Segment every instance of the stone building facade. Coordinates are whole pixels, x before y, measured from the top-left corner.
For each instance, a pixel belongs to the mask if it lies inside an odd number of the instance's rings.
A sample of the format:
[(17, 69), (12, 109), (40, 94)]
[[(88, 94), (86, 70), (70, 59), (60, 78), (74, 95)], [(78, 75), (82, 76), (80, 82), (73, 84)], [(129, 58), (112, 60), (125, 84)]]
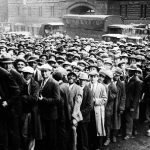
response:
[[(52, 21), (60, 21), (64, 14), (70, 13), (81, 14), (88, 14), (86, 13), (95, 14), (101, 14), (108, 15), (106, 14), (115, 15), (121, 15), (127, 22), (138, 21), (146, 22), (150, 20), (150, 1), (148, 0), (142, 0), (144, 1), (136, 0), (84, 0), (8, 0), (8, 21), (11, 22), (17, 22), (30, 24), (31, 23), (46, 23)], [(6, 0), (2, 0), (0, 1), (5, 1), (6, 3)]]
[(53, 21), (60, 21), (62, 17), (63, 13), (64, 14), (62, 9), (65, 1), (63, 0), (8, 0), (8, 14), (9, 22), (18, 22), (30, 24), (31, 23), (44, 23), (52, 20)]
[(0, 0), (0, 22), (7, 22), (8, 18), (8, 5), (6, 4), (8, 4), (7, 0)]
[[(39, 28), (41, 24), (45, 23), (54, 22), (61, 22), (62, 20), (63, 15), (70, 13), (73, 14), (89, 14), (110, 15), (120, 15), (125, 19), (125, 23), (132, 23), (130, 22), (139, 23), (149, 23), (150, 25), (150, 0), (0, 0), (1, 1), (8, 1), (8, 22), (14, 23), (19, 25), (24, 25), (29, 26), (26, 28), (31, 28), (30, 30), (34, 30), (33, 28), (35, 27)], [(22, 26), (22, 30), (24, 30), (24, 27)]]

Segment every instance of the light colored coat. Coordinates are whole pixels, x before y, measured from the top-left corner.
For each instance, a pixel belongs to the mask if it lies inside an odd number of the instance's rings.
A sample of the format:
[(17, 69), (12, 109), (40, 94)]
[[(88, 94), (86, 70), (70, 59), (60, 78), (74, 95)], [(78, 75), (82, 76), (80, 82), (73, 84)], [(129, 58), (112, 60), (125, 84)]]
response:
[[(92, 89), (93, 95), (94, 104), (95, 118), (96, 122), (97, 136), (106, 136), (105, 127), (105, 105), (107, 101), (107, 94), (105, 86), (100, 83), (97, 83), (94, 89)], [(89, 85), (91, 89), (92, 84), (90, 83)]]

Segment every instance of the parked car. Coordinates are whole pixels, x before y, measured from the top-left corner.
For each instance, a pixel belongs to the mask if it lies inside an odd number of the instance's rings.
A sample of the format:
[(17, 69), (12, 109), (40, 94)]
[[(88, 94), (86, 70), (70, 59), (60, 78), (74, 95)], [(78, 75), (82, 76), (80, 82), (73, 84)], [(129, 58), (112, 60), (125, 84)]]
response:
[(106, 42), (111, 42), (116, 43), (122, 39), (126, 38), (125, 39), (128, 37), (126, 35), (118, 34), (105, 34), (103, 35), (102, 36), (102, 40), (104, 40)]

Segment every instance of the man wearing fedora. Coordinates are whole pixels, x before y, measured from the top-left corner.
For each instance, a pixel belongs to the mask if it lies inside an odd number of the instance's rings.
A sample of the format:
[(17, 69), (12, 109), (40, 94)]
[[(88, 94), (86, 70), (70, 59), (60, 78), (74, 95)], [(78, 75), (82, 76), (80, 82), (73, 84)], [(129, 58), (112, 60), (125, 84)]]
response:
[(125, 82), (123, 81), (121, 81), (120, 77), (121, 77), (123, 72), (122, 69), (121, 70), (118, 66), (117, 68), (115, 68), (113, 77), (113, 81), (117, 88), (117, 93), (116, 98), (114, 103), (113, 112), (113, 127), (114, 133), (112, 139), (113, 137), (113, 142), (116, 142), (116, 138), (118, 130), (122, 127), (120, 126), (124, 126), (121, 123), (121, 118), (123, 121), (123, 114), (125, 110), (126, 93), (125, 88)]
[[(11, 117), (11, 119), (15, 122), (13, 122), (11, 127), (13, 131), (15, 137), (18, 137), (16, 138), (12, 138), (17, 141), (14, 143), (18, 143), (16, 145), (20, 146), (20, 131), (21, 133), (20, 127), (19, 129), (21, 119), (22, 111), (22, 104), (20, 95), (16, 98), (16, 102), (14, 108), (15, 106), (15, 111), (12, 113), (14, 113)], [(23, 90), (23, 86), (25, 83), (25, 81), (21, 75), (21, 74), (16, 71), (13, 65), (13, 61), (12, 58), (6, 55), (6, 56), (3, 57), (0, 62), (1, 66), (8, 71), (11, 75), (13, 79), (19, 87), (20, 93), (21, 94)]]
[(123, 138), (126, 140), (132, 137), (133, 131), (134, 133), (133, 127), (137, 124), (137, 121), (135, 125), (135, 122), (134, 121), (136, 117), (138, 112), (137, 111), (139, 106), (139, 102), (141, 97), (142, 87), (142, 83), (138, 76), (138, 69), (136, 65), (137, 64), (133, 64), (132, 66), (131, 64), (129, 68), (127, 68), (129, 72), (129, 78), (126, 84), (126, 103), (125, 110), (126, 126), (126, 136)]
[(117, 96), (117, 88), (112, 79), (113, 78), (113, 74), (112, 71), (108, 70), (104, 70), (105, 78), (104, 82), (107, 88), (107, 92), (108, 96), (107, 102), (105, 108), (105, 122), (106, 136), (106, 140), (104, 144), (106, 146), (108, 146), (110, 143), (111, 130), (113, 125), (112, 124), (113, 117), (114, 111), (113, 106), (114, 108), (114, 104)]
[(56, 69), (53, 74), (53, 78), (57, 81), (58, 81), (60, 88), (60, 97), (61, 95), (60, 103), (58, 105), (58, 112), (57, 129), (57, 133), (58, 137), (57, 142), (57, 149), (66, 150), (70, 150), (67, 147), (69, 143), (68, 144), (69, 139), (68, 141), (69, 137), (70, 139), (68, 129), (71, 128), (71, 123), (70, 125), (71, 120), (71, 116), (69, 107), (69, 103), (70, 93), (68, 84), (64, 82), (66, 80), (65, 76), (67, 75), (67, 71), (63, 68), (60, 67)]
[(16, 83), (14, 79), (10, 73), (1, 67), (0, 68), (0, 140), (0, 149), (3, 150), (19, 150), (19, 140), (20, 142), (19, 132), (18, 119), (15, 118), (18, 118), (17, 111), (17, 100), (20, 94), (19, 86)]
[(80, 150), (89, 150), (88, 135), (88, 127), (90, 120), (90, 113), (93, 107), (93, 98), (91, 90), (87, 84), (89, 80), (88, 74), (83, 72), (82, 71), (79, 75), (79, 81), (80, 85), (83, 90), (83, 97), (81, 107), (80, 109), (83, 117), (83, 120), (78, 123), (77, 130), (77, 149)]
[(40, 67), (40, 68), (43, 79), (40, 89), (39, 100), (38, 100), (40, 112), (41, 114), (42, 131), (43, 134), (42, 145), (41, 149), (47, 150), (51, 149), (52, 150), (56, 150), (56, 145), (57, 139), (56, 134), (57, 136), (56, 123), (56, 122), (58, 118), (58, 114), (57, 110), (58, 104), (60, 101), (60, 88), (58, 82), (52, 78), (51, 71), (52, 73), (52, 68), (49, 64), (45, 64)]

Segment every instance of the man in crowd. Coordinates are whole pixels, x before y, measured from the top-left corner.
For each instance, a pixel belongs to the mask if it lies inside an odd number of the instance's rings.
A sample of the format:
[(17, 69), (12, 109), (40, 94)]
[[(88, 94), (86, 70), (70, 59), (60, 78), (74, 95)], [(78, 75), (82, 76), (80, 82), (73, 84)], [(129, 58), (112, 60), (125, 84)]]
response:
[(107, 100), (107, 94), (106, 89), (103, 84), (99, 83), (98, 80), (99, 73), (95, 70), (94, 70), (89, 73), (90, 78), (90, 82), (89, 86), (92, 92), (94, 106), (91, 112), (91, 120), (89, 128), (90, 132), (89, 134), (90, 142), (90, 149), (100, 149), (102, 147), (103, 143), (103, 137), (106, 136), (105, 125), (105, 107)]
[(60, 88), (58, 82), (57, 82), (53, 79), (51, 74), (52, 68), (52, 67), (47, 64), (45, 64), (40, 67), (40, 68), (43, 79), (41, 86), (38, 103), (39, 103), (39, 107), (41, 114), (41, 118), (43, 138), (42, 140), (41, 149), (47, 150), (51, 149), (52, 150), (56, 150), (57, 136), (56, 138), (57, 133), (56, 122), (58, 118), (57, 106), (60, 100)]
[(3, 150), (19, 150), (20, 147), (19, 142), (20, 144), (19, 131), (19, 126), (18, 119), (14, 119), (17, 118), (18, 118), (17, 109), (15, 105), (16, 105), (18, 101), (17, 100), (20, 94), (19, 86), (18, 86), (10, 73), (4, 69), (0, 67), (0, 102), (1, 100), (0, 107), (0, 145), (0, 149)]
[(76, 145), (77, 147), (77, 126), (79, 121), (83, 120), (83, 117), (81, 112), (80, 109), (83, 97), (83, 91), (80, 86), (79, 87), (76, 83), (77, 79), (77, 75), (73, 72), (70, 72), (68, 75), (68, 79), (70, 95), (70, 101), (69, 99), (70, 107), (71, 121), (72, 125), (70, 131), (71, 132), (70, 135), (71, 135), (70, 140), (71, 140), (70, 143), (70, 150), (75, 150), (77, 149)]
[[(130, 139), (134, 127), (135, 130), (135, 121), (138, 117), (139, 103), (141, 96), (142, 82), (141, 79), (145, 78), (143, 92), (145, 103), (148, 104), (148, 90), (149, 76), (146, 77), (146, 72), (144, 67), (149, 63), (150, 57), (149, 48), (150, 50), (150, 45), (148, 40), (141, 44), (132, 44), (122, 40), (116, 43), (111, 42), (97, 41), (91, 38), (81, 38), (77, 36), (72, 38), (65, 34), (65, 35), (58, 33), (56, 34), (52, 34), (45, 38), (33, 37), (26, 38), (13, 35), (13, 36), (5, 34), (0, 42), (0, 65), (2, 66), (1, 70), (0, 79), (1, 91), (2, 107), (1, 111), (6, 109), (7, 111), (0, 114), (7, 114), (8, 117), (1, 117), (1, 125), (2, 129), (0, 133), (4, 131), (13, 131), (15, 132), (5, 132), (3, 143), (0, 146), (4, 147), (4, 142), (9, 144), (5, 144), (5, 147), (9, 146), (17, 150), (20, 144), (19, 130), (18, 130), (18, 110), (22, 109), (18, 104), (24, 100), (19, 96), (18, 85), (21, 93), (25, 92), (29, 98), (34, 93), (30, 88), (25, 90), (24, 89), (25, 80), (23, 78), (23, 68), (26, 66), (30, 66), (34, 71), (32, 75), (33, 80), (37, 81), (40, 87), (40, 90), (37, 102), (39, 109), (39, 122), (41, 122), (42, 132), (41, 140), (35, 140), (35, 149), (39, 150), (44, 149), (50, 149), (55, 150), (62, 149), (73, 150), (92, 149), (90, 150), (100, 149), (103, 144), (103, 136), (111, 137), (108, 131), (110, 122), (112, 126), (111, 129), (116, 130), (120, 129), (120, 119), (122, 118), (123, 122), (122, 126), (126, 125), (126, 129), (122, 130), (127, 133), (125, 139)], [(108, 84), (105, 79), (108, 75), (104, 74), (103, 70), (112, 71), (114, 75), (110, 82)], [(108, 105), (113, 104), (111, 116), (104, 116), (109, 113)], [(109, 98), (112, 96), (111, 91), (116, 88), (117, 90), (115, 98)], [(115, 143), (117, 132), (112, 132), (112, 139)], [(147, 105), (146, 117), (149, 119), (149, 105)], [(16, 64), (20, 57), (22, 58), (20, 66)], [(12, 122), (12, 126), (10, 127), (8, 122), (8, 120)], [(14, 133), (15, 136), (7, 136), (11, 133)], [(22, 118), (24, 114), (19, 113), (20, 117)], [(137, 61), (129, 61), (134, 58)], [(9, 54), (10, 58), (4, 57)], [(131, 62), (133, 66), (128, 67)], [(113, 121), (108, 121), (111, 117)], [(87, 127), (89, 132), (87, 137)], [(4, 124), (8, 125), (5, 129)], [(133, 65), (136, 63), (138, 67)], [(88, 75), (90, 79), (88, 82)], [(11, 111), (13, 113), (6, 113)], [(6, 90), (6, 84), (8, 88)]]
[(138, 112), (137, 110), (138, 110), (140, 98), (142, 90), (142, 85), (141, 81), (138, 76), (137, 73), (137, 67), (136, 65), (132, 65), (128, 68), (129, 72), (129, 78), (126, 85), (126, 110), (125, 114), (126, 120), (126, 136), (123, 138), (126, 140), (132, 137), (133, 132), (133, 130), (134, 132), (133, 127), (136, 125), (134, 121), (135, 117), (136, 116)]
[(83, 117), (83, 120), (78, 123), (77, 132), (77, 149), (80, 150), (89, 150), (89, 146), (88, 133), (88, 127), (90, 120), (90, 114), (93, 107), (93, 98), (91, 90), (87, 84), (89, 79), (87, 73), (81, 72), (79, 76), (79, 79), (80, 85), (83, 90), (83, 97), (81, 107), (80, 109)]

